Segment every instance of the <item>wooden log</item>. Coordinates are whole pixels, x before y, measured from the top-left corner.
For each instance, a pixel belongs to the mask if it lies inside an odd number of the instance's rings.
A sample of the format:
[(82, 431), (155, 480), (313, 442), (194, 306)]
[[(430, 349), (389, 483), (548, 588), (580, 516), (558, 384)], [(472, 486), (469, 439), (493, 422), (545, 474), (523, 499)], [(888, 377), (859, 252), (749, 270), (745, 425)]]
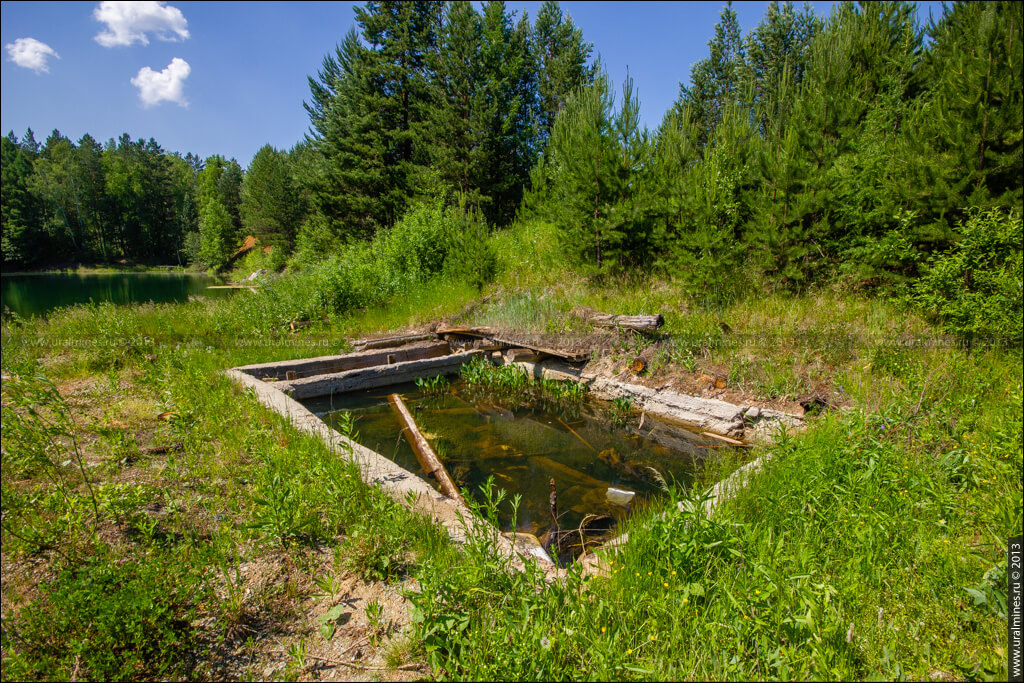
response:
[(434, 477), (439, 483), (445, 495), (461, 503), (465, 503), (457, 487), (425, 437), (419, 431), (411, 414), (398, 394), (389, 394), (389, 401), (401, 418), (404, 424), (403, 432), (413, 449), (421, 466), (427, 474)]
[(590, 357), (590, 352), (569, 351), (553, 349), (507, 338), (495, 333), (491, 327), (454, 327), (441, 324), (436, 329), (436, 333), (441, 337), (454, 336), (488, 338), (493, 342), (507, 348), (512, 347), (523, 347), (543, 355), (557, 357), (572, 363), (586, 362)]
[(242, 366), (237, 369), (260, 379), (269, 378), (280, 380), (286, 379), (287, 372), (292, 371), (297, 379), (328, 373), (339, 372), (387, 364), (389, 354), (394, 356), (393, 362), (401, 362), (446, 356), (450, 353), (449, 345), (442, 341), (420, 343), (393, 350), (370, 350), (347, 354)]
[(548, 457), (547, 456), (527, 456), (527, 462), (533, 468), (542, 470), (549, 475), (558, 474), (560, 481), (584, 487), (590, 489), (605, 489), (608, 484), (574, 468), (570, 467)]
[(505, 350), (504, 359), (507, 364), (518, 362), (538, 362), (541, 358), (541, 354), (531, 349), (525, 348), (513, 348)]
[(475, 327), (453, 326), (442, 323), (435, 328), (436, 335), (445, 335), (452, 334), (481, 337), (486, 336), (491, 336), (494, 332), (493, 328), (481, 326)]
[(410, 334), (376, 338), (366, 338), (353, 341), (351, 344), (353, 348), (360, 351), (366, 350), (397, 347), (414, 342), (432, 340), (437, 339), (437, 335), (433, 333), (418, 333), (416, 334)]
[(573, 315), (600, 327), (634, 330), (640, 332), (654, 332), (664, 324), (664, 319), (661, 314), (632, 316), (626, 315), (614, 315), (603, 313), (584, 307), (579, 307), (572, 311)]
[(702, 431), (700, 435), (717, 440), (732, 446), (741, 447), (748, 447), (751, 445), (741, 441), (707, 431)]
[(440, 357), (400, 362), (389, 365), (380, 365), (302, 378), (292, 381), (280, 382), (275, 386), (294, 399), (301, 400), (362, 389), (369, 389), (413, 381), (419, 377), (432, 377), (457, 373), (460, 367), (475, 357), (482, 356), (482, 352), (473, 351)]

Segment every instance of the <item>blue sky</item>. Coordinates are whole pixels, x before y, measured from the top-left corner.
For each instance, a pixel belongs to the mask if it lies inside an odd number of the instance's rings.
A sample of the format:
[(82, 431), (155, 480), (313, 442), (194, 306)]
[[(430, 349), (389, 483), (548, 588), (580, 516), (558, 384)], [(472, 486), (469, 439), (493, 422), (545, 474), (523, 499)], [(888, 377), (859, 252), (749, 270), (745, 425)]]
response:
[[(55, 127), (75, 141), (87, 132), (103, 142), (126, 131), (134, 138), (155, 138), (165, 149), (208, 156), (217, 153), (236, 158), (245, 167), (263, 143), (287, 149), (301, 139), (309, 124), (301, 102), (308, 97), (307, 75), (315, 74), (321, 61), (354, 23), (353, 2), (173, 2), (165, 3), (5, 2), (0, 5), (0, 42), (3, 46), (0, 88), (0, 130), (20, 136), (30, 125), (41, 142)], [(639, 94), (643, 122), (653, 129), (677, 96), (680, 81), (687, 81), (692, 64), (706, 56), (708, 43), (725, 2), (562, 2), (563, 11), (571, 16), (600, 55), (617, 88), (629, 68)], [(767, 2), (738, 2), (734, 4), (744, 33), (757, 25)], [(539, 2), (512, 2), (507, 8), (535, 16)], [(938, 1), (919, 5), (923, 18), (942, 11)], [(828, 15), (832, 2), (812, 2), (818, 15)]]

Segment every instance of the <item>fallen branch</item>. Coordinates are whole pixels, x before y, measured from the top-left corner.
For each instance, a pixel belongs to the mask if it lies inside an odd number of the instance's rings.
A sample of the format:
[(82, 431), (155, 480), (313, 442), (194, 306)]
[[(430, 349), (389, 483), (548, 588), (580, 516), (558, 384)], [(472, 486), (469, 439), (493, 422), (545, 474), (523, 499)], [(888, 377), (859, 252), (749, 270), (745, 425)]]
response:
[(625, 315), (613, 315), (596, 311), (587, 307), (576, 307), (571, 314), (596, 326), (617, 329), (626, 329), (639, 332), (654, 332), (665, 323), (662, 314), (633, 316)]

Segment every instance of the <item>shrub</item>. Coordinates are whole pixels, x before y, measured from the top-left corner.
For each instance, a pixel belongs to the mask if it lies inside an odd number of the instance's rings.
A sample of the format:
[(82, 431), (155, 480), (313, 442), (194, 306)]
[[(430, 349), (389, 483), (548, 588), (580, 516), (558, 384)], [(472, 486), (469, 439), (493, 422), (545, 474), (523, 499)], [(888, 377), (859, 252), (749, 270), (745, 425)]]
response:
[(991, 337), (1018, 342), (1022, 339), (1022, 235), (1022, 220), (1020, 212), (991, 211), (974, 213), (961, 226), (961, 239), (953, 248), (931, 260), (921, 278), (912, 287), (911, 299), (946, 330), (969, 338)]

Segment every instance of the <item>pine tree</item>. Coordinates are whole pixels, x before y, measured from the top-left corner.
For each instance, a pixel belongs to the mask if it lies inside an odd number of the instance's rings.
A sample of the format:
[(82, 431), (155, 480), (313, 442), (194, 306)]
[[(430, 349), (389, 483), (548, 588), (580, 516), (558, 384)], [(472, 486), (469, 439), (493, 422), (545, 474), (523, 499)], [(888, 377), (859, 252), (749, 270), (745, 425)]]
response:
[(1022, 190), (1022, 98), (1024, 6), (1015, 2), (959, 3), (954, 3), (928, 30), (932, 42), (925, 55), (921, 79), (930, 89), (913, 122), (917, 178), (911, 200), (924, 205), (929, 218), (952, 224), (963, 218), (966, 207), (1021, 207)]
[(297, 229), (299, 202), (292, 179), (291, 171), (286, 153), (278, 151), (266, 144), (255, 155), (246, 172), (241, 193), (240, 211), (245, 232), (258, 238), (261, 245), (270, 246), (287, 255), (291, 250)]
[(778, 134), (784, 134), (784, 121), (789, 116), (793, 101), (806, 71), (810, 45), (823, 24), (808, 5), (801, 13), (795, 11), (791, 2), (780, 4), (773, 0), (769, 4), (762, 22), (746, 37), (744, 74), (754, 86), (754, 105), (758, 112), (762, 135), (766, 136), (773, 130)]
[(691, 118), (700, 131), (698, 140), (704, 145), (708, 144), (712, 139), (724, 108), (740, 101), (744, 86), (743, 82), (745, 50), (737, 17), (730, 0), (721, 13), (720, 20), (715, 27), (715, 37), (709, 42), (710, 56), (692, 67), (689, 87), (681, 86), (676, 108), (684, 104), (691, 109)]
[(201, 244), (200, 256), (204, 264), (211, 266), (219, 266), (225, 262), (234, 250), (237, 238), (231, 215), (224, 203), (221, 181), (229, 165), (219, 154), (206, 159), (203, 170), (199, 174), (197, 181), (198, 186), (199, 228)]
[(541, 150), (545, 147), (554, 125), (555, 119), (574, 91), (592, 83), (597, 73), (597, 67), (590, 62), (593, 45), (583, 40), (582, 32), (569, 17), (564, 16), (558, 2), (554, 0), (545, 0), (540, 7), (533, 29), (532, 41), (538, 77), (539, 136), (538, 143)]
[(503, 2), (492, 0), (485, 4), (482, 25), (481, 61), (483, 66), (482, 121), (485, 133), (481, 193), (491, 198), (489, 204), (484, 206), (485, 215), (491, 223), (503, 225), (510, 221), (521, 199), (523, 186), (536, 159), (536, 133), (537, 109), (535, 67), (529, 44), (529, 25), (525, 18), (514, 28)]
[(307, 138), (310, 154), (303, 155), (295, 168), (301, 190), (308, 196), (312, 216), (309, 226), (318, 229), (317, 250), (327, 244), (371, 236), (395, 214), (396, 209), (389, 191), (387, 169), (388, 158), (384, 131), (367, 95), (374, 86), (374, 74), (357, 32), (353, 28), (336, 50), (335, 55), (326, 57), (317, 79), (309, 79), (313, 100), (305, 105), (311, 117), (311, 130)]
[(598, 274), (618, 271), (651, 258), (651, 229), (645, 205), (646, 196), (640, 192), (642, 174), (650, 161), (651, 148), (647, 134), (639, 125), (638, 104), (628, 75), (623, 88), (623, 105), (615, 113), (607, 75), (599, 72), (593, 84), (576, 92), (557, 117), (543, 163), (547, 175), (528, 202), (549, 217), (559, 229), (566, 252), (589, 270)]
[(359, 53), (370, 78), (361, 83), (369, 86), (361, 94), (369, 111), (375, 112), (384, 143), (385, 180), (388, 192), (384, 208), (389, 211), (384, 224), (389, 224), (402, 213), (429, 161), (429, 151), (424, 141), (427, 136), (428, 109), (434, 104), (430, 98), (431, 64), (435, 63), (443, 5), (423, 0), (404, 2), (390, 0), (382, 2), (367, 2), (366, 7), (356, 7), (356, 20), (369, 49)]
[(483, 119), (486, 106), (484, 89), (485, 69), (481, 56), (483, 45), (483, 21), (470, 1), (448, 2), (441, 39), (441, 47), (436, 56), (431, 96), (435, 103), (429, 112), (429, 128), (432, 133), (429, 147), (432, 165), (438, 172), (441, 182), (453, 188), (469, 205), (478, 206), (490, 203), (490, 197), (482, 194), (480, 176), (485, 165), (487, 128)]

